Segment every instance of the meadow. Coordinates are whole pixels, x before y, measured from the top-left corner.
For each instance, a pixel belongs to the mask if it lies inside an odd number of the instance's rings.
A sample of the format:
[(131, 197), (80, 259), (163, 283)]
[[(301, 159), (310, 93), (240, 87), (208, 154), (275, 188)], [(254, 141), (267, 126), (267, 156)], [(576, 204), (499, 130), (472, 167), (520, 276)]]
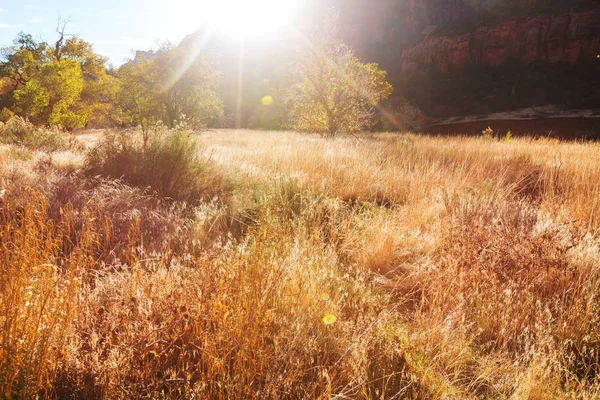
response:
[(138, 131), (88, 131), (68, 140), (36, 140), (53, 133), (33, 132), (30, 141), (17, 140), (0, 145), (0, 396), (4, 398), (111, 399), (130, 398), (305, 399), (596, 399), (600, 394), (600, 144), (525, 138), (441, 137), (403, 133), (360, 134), (328, 138), (303, 133), (218, 130), (192, 133), (182, 130), (158, 132), (149, 143), (142, 143)]

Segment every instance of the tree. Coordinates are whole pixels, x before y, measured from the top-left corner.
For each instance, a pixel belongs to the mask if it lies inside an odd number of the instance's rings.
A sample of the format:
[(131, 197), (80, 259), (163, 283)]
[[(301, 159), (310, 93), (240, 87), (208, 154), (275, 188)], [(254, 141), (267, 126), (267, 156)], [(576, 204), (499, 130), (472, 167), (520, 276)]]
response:
[(12, 109), (14, 105), (14, 92), (28, 83), (31, 79), (39, 74), (45, 59), (45, 55), (46, 47), (45, 43), (35, 41), (32, 36), (22, 32), (17, 35), (12, 46), (5, 46), (0, 49), (0, 108), (5, 108)]
[(117, 72), (119, 87), (115, 98), (118, 107), (117, 118), (123, 123), (141, 125), (146, 140), (149, 126), (163, 120), (171, 129), (184, 117), (192, 126), (197, 127), (207, 124), (222, 116), (222, 103), (217, 94), (220, 75), (205, 58), (198, 56), (187, 49), (166, 44), (155, 52), (138, 52), (135, 59), (121, 66)]
[(3, 48), (1, 52), (0, 69), (2, 105), (38, 124), (61, 125), (69, 130), (84, 126), (91, 121), (106, 119), (112, 106), (112, 96), (114, 85), (114, 79), (106, 73), (106, 60), (93, 52), (92, 45), (76, 37), (65, 33), (68, 22), (59, 22), (57, 32), (59, 37), (54, 45), (35, 41), (31, 35), (20, 33), (15, 40), (13, 46)]
[(364, 64), (354, 54), (351, 48), (340, 42), (333, 39), (325, 38), (311, 43), (299, 54), (293, 74), (294, 85), (290, 88), (286, 101), (290, 109), (291, 126), (297, 130), (325, 133), (333, 136), (339, 132), (354, 132), (371, 128), (376, 121), (376, 106), (390, 96), (394, 88), (386, 81), (387, 73), (379, 69), (377, 63)]
[(0, 51), (0, 76), (7, 79), (12, 82), (14, 90), (27, 84), (31, 79), (39, 74), (41, 66), (45, 61), (46, 44), (42, 42), (36, 42), (31, 35), (20, 32), (13, 42), (13, 46), (3, 47)]
[(162, 88), (161, 99), (165, 108), (165, 119), (168, 126), (172, 128), (183, 115), (192, 126), (197, 127), (208, 124), (219, 118), (223, 115), (223, 105), (217, 94), (221, 74), (215, 70), (206, 58), (197, 56), (190, 49), (183, 47), (174, 47), (168, 44), (160, 48), (154, 61)]
[(27, 116), (35, 123), (46, 123), (50, 125), (60, 125), (68, 129), (83, 126), (86, 121), (86, 115), (76, 112), (76, 106), (82, 92), (84, 83), (79, 65), (75, 61), (67, 59), (63, 59), (58, 62), (45, 63), (40, 70), (40, 74), (14, 93), (15, 105), (18, 112)]
[(79, 64), (83, 81), (83, 87), (79, 99), (74, 111), (85, 119), (85, 123), (92, 122), (106, 123), (109, 118), (113, 103), (113, 99), (116, 87), (115, 78), (107, 74), (106, 58), (94, 53), (92, 45), (77, 37), (73, 37), (66, 40), (60, 51), (61, 60), (65, 59), (72, 60)]
[(139, 53), (135, 60), (122, 65), (117, 72), (118, 81), (115, 99), (117, 106), (115, 118), (123, 124), (134, 125), (141, 125), (144, 138), (145, 143), (148, 137), (148, 131), (150, 126), (156, 124), (161, 117), (162, 113), (162, 105), (159, 98), (160, 86), (157, 74), (152, 61), (148, 56)]

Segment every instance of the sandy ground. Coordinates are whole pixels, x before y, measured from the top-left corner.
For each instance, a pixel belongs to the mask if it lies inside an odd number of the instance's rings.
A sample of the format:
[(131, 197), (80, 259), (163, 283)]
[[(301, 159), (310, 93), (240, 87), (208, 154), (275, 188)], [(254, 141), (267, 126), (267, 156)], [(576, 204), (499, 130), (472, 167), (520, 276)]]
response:
[(504, 136), (509, 131), (515, 136), (530, 135), (566, 139), (600, 139), (600, 117), (591, 118), (575, 117), (559, 117), (547, 118), (527, 119), (490, 119), (471, 121), (466, 121), (442, 124), (431, 125), (423, 129), (424, 133), (437, 134), (450, 134), (481, 135), (482, 131), (488, 127), (492, 128), (497, 136)]
[(514, 110), (505, 112), (495, 113), (487, 115), (472, 115), (464, 117), (455, 117), (437, 121), (436, 125), (445, 125), (453, 123), (460, 123), (491, 120), (520, 120), (535, 119), (558, 118), (600, 118), (600, 109), (580, 110), (563, 110), (553, 104), (547, 106), (533, 107)]

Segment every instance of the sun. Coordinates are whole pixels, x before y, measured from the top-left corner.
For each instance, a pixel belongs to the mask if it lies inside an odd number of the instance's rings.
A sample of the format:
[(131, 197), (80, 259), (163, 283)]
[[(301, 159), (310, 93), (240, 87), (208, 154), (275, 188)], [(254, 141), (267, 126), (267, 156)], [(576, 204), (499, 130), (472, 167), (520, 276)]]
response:
[(249, 37), (257, 37), (274, 34), (289, 24), (297, 10), (298, 0), (182, 0), (186, 3), (179, 11), (186, 14), (182, 19), (194, 19), (199, 23), (207, 23), (214, 29), (231, 35)]

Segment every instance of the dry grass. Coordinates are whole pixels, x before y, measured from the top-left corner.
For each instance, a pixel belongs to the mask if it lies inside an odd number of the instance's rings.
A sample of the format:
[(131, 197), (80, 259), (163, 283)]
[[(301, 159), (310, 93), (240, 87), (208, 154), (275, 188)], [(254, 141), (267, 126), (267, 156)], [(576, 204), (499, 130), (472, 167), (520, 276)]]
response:
[(225, 199), (232, 189), (227, 180), (215, 167), (213, 163), (203, 157), (191, 131), (155, 132), (148, 142), (131, 133), (107, 135), (103, 141), (88, 152), (86, 159), (86, 172), (88, 176), (100, 176), (121, 179), (133, 186), (150, 189), (161, 197), (194, 204), (216, 198)]
[[(600, 395), (600, 243), (597, 232), (600, 227), (600, 147), (595, 144), (521, 139), (505, 142), (475, 138), (434, 138), (399, 133), (328, 139), (286, 132), (216, 131), (199, 134), (205, 158), (220, 163), (237, 182), (233, 199), (204, 202), (194, 208), (167, 201), (118, 181), (86, 179), (81, 173), (83, 153), (37, 153), (9, 146), (0, 148), (0, 190), (7, 189), (0, 201), (0, 260), (3, 267), (0, 294), (0, 321), (3, 327), (0, 354), (0, 383), (3, 397), (102, 398), (401, 398), (594, 399)], [(322, 322), (325, 315), (336, 315), (331, 325)]]

